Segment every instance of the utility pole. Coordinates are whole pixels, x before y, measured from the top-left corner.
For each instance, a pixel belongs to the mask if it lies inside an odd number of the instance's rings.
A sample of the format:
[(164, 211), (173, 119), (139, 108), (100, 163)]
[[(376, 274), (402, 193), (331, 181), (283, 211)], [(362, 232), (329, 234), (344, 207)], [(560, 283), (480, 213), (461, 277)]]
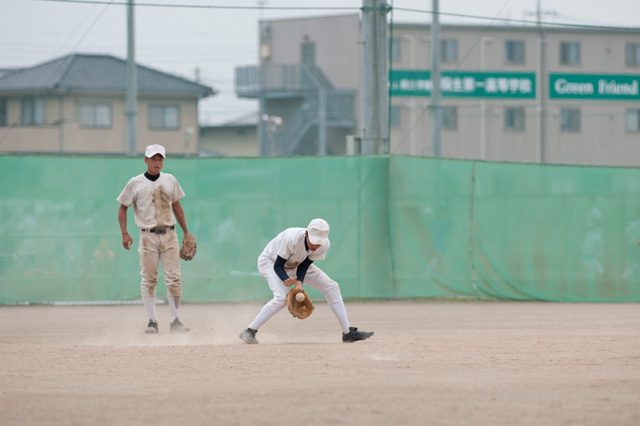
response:
[(442, 121), (440, 75), (440, 66), (441, 56), (440, 51), (441, 47), (440, 36), (439, 9), (439, 0), (432, 0), (432, 17), (431, 34), (432, 56), (432, 63), (431, 78), (432, 86), (431, 91), (432, 129), (432, 149), (433, 157), (441, 157), (441, 125)]
[[(417, 106), (416, 101), (416, 97), (412, 95), (410, 103), (411, 112), (410, 110), (410, 149), (409, 151), (411, 155), (417, 155), (416, 140), (416, 110)], [(402, 37), (403, 40), (407, 40), (409, 44), (410, 57), (409, 64), (409, 69), (414, 70), (416, 69), (416, 38), (413, 36), (406, 35)]]
[[(480, 101), (480, 140), (479, 159), (484, 160), (486, 156), (486, 115), (487, 109), (486, 98), (483, 96)], [(480, 71), (485, 73), (486, 69), (486, 46), (492, 43), (494, 39), (487, 37), (482, 37), (480, 41)]]
[(128, 42), (126, 74), (126, 101), (127, 107), (126, 111), (128, 126), (128, 156), (135, 156), (137, 152), (136, 127), (137, 105), (137, 77), (135, 59), (135, 46), (134, 23), (134, 0), (129, 0), (127, 9), (128, 21), (127, 29)]
[(389, 8), (385, 0), (363, 0), (362, 15), (362, 72), (361, 109), (361, 154), (385, 153), (389, 152), (388, 141), (389, 128), (388, 123), (389, 111), (387, 51), (387, 25), (386, 18)]
[(537, 8), (536, 12), (538, 29), (540, 34), (540, 57), (539, 94), (539, 151), (539, 163), (546, 163), (546, 87), (547, 83), (546, 46), (547, 42), (545, 32), (542, 23), (542, 11), (541, 0), (537, 0)]
[[(265, 156), (269, 153), (268, 148), (266, 118), (267, 115), (265, 111), (266, 107), (265, 86), (265, 78), (266, 68), (261, 52), (258, 59), (259, 63), (259, 79), (260, 81), (259, 108), (258, 131), (260, 156)], [(262, 51), (263, 42), (263, 32), (264, 6), (267, 0), (258, 0), (259, 12), (259, 35), (260, 51)]]

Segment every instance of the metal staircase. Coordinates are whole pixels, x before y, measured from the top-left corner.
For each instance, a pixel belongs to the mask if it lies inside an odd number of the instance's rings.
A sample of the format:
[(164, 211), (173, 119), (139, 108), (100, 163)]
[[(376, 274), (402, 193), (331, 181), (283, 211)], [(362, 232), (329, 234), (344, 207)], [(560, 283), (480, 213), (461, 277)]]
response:
[(323, 155), (339, 153), (344, 146), (344, 136), (353, 133), (356, 123), (354, 111), (355, 90), (337, 90), (319, 67), (302, 64), (289, 65), (277, 64), (268, 64), (260, 66), (241, 67), (236, 69), (236, 92), (239, 97), (260, 99), (261, 108), (260, 116), (268, 121), (270, 117), (278, 116), (282, 120), (279, 126), (267, 126), (262, 123), (260, 131), (260, 143), (262, 155), (280, 156), (299, 155)]

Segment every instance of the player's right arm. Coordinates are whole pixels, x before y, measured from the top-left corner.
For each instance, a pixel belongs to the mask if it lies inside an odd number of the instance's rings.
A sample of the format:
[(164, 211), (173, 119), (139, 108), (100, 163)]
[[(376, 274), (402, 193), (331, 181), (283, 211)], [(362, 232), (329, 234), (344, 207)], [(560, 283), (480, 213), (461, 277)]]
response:
[(132, 238), (129, 234), (127, 230), (127, 209), (129, 208), (121, 204), (119, 208), (118, 215), (118, 220), (120, 225), (122, 236), (122, 244), (125, 249), (129, 251), (133, 242)]
[(274, 263), (274, 270), (279, 277), (283, 280), (283, 284), (288, 287), (296, 283), (297, 277), (290, 278), (286, 272), (284, 266), (287, 260), (281, 257), (282, 256), (277, 256), (276, 260)]

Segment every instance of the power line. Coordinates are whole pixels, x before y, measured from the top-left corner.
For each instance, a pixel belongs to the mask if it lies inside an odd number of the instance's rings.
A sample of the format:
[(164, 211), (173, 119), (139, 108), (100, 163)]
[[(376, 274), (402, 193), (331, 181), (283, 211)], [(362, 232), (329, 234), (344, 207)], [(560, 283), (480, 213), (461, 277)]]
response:
[[(516, 23), (536, 25), (543, 25), (551, 27), (570, 27), (586, 29), (619, 30), (631, 30), (636, 31), (640, 30), (640, 27), (621, 27), (611, 26), (595, 25), (579, 24), (565, 23), (542, 21), (519, 19), (503, 18), (473, 15), (455, 13), (437, 12), (441, 16), (445, 16), (461, 18), (496, 21), (500, 21), (512, 24), (512, 23)], [(395, 8), (395, 10), (407, 12), (427, 14), (431, 15), (435, 13), (429, 10), (425, 10), (405, 8)]]
[[(113, 0), (111, 0), (106, 4), (100, 13), (91, 24), (87, 29), (80, 39), (78, 41), (71, 51), (71, 53), (75, 52), (78, 47), (88, 34), (93, 28), (109, 6), (113, 3)], [(59, 48), (58, 51), (60, 50)]]
[[(162, 4), (158, 3), (136, 3), (136, 7), (144, 7), (210, 9), (249, 10), (305, 10), (309, 11), (320, 10), (341, 10), (362, 11), (364, 7), (346, 6), (342, 7), (304, 6), (268, 6), (264, 5), (254, 6), (222, 5), (205, 5), (191, 4), (169, 3)], [(495, 21), (499, 21), (511, 24), (516, 23), (532, 25), (540, 25), (552, 27), (560, 27), (586, 29), (617, 30), (618, 31), (639, 31), (640, 27), (594, 25), (554, 22), (520, 19), (502, 18), (456, 13), (438, 12), (438, 16), (444, 16), (460, 18)], [(105, 4), (117, 6), (127, 6), (129, 2), (117, 2), (102, 0), (38, 0), (38, 1), (62, 3), (93, 4)], [(435, 13), (431, 10), (393, 7), (392, 10), (430, 15)], [(385, 9), (387, 12), (391, 6)]]
[(482, 33), (478, 36), (472, 45), (468, 50), (466, 54), (458, 63), (455, 70), (459, 70), (460, 67), (468, 57), (492, 26), (494, 22), (498, 20), (498, 17), (510, 2), (512, 0), (507, 0), (497, 14), (485, 28)]
[[(362, 7), (332, 7), (310, 6), (305, 7), (297, 6), (251, 6), (217, 5), (174, 4), (167, 3), (165, 4), (151, 3), (136, 3), (135, 7), (156, 7), (179, 8), (222, 9), (249, 10), (362, 10)], [(97, 4), (112, 3), (105, 1), (75, 0), (40, 0), (38, 1), (68, 3)], [(116, 6), (127, 6), (129, 2), (120, 2), (112, 4)]]
[(68, 37), (67, 38), (59, 47), (56, 51), (54, 55), (54, 56), (58, 56), (58, 54), (62, 48), (64, 46), (69, 42), (74, 35), (76, 31), (80, 29), (80, 27), (93, 11), (94, 9), (95, 8), (91, 8), (86, 15), (82, 18), (80, 22), (74, 30), (70, 32)]

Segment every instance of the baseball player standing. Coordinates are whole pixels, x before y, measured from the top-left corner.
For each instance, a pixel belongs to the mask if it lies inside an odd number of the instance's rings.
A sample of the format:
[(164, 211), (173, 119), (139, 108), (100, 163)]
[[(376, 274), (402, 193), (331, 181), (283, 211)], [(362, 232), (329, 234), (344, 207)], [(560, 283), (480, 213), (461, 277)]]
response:
[(183, 209), (180, 203), (185, 194), (174, 176), (167, 173), (161, 173), (166, 155), (164, 146), (154, 144), (146, 147), (145, 156), (147, 172), (131, 178), (117, 199), (120, 204), (118, 218), (122, 234), (122, 243), (125, 250), (130, 250), (133, 240), (127, 231), (127, 209), (133, 205), (135, 223), (140, 230), (140, 238), (138, 248), (141, 270), (141, 296), (149, 318), (146, 334), (158, 334), (158, 325), (156, 317), (156, 288), (158, 280), (158, 265), (162, 263), (170, 310), (170, 332), (175, 333), (185, 333), (190, 330), (182, 324), (178, 317), (182, 289), (180, 259), (180, 248), (175, 229), (176, 219), (183, 231), (185, 237), (190, 234), (188, 230)]
[(286, 306), (289, 287), (294, 285), (301, 290), (304, 283), (317, 290), (323, 294), (330, 308), (338, 320), (343, 333), (342, 342), (353, 342), (367, 339), (373, 335), (374, 331), (364, 332), (350, 326), (345, 307), (338, 283), (332, 279), (312, 262), (324, 259), (330, 247), (328, 236), (330, 228), (327, 222), (320, 218), (311, 220), (306, 229), (294, 227), (284, 230), (268, 243), (258, 258), (258, 271), (266, 279), (274, 297), (264, 306), (247, 329), (243, 330), (239, 336), (246, 344), (257, 344), (256, 334), (260, 327)]

